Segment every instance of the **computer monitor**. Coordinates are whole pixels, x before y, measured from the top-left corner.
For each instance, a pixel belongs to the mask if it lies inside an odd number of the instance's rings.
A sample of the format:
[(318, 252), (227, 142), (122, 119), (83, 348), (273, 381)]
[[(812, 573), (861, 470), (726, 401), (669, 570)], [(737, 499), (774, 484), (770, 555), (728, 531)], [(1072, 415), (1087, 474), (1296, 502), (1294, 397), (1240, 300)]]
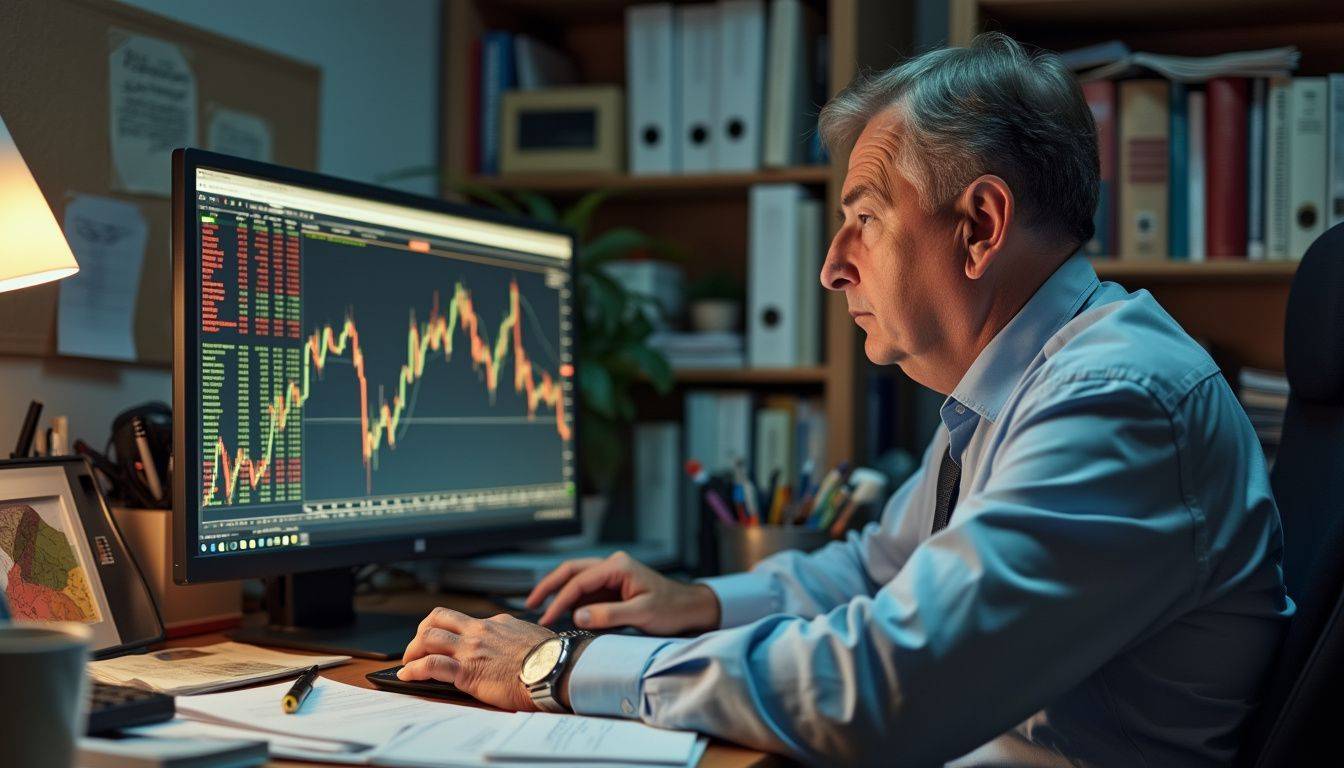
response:
[(174, 404), (174, 578), (179, 584), (267, 576), (272, 628), (266, 642), (398, 656), (417, 620), (354, 615), (351, 566), (464, 553), (577, 531), (574, 281), (574, 239), (566, 230), (465, 206), (194, 149), (173, 156)]

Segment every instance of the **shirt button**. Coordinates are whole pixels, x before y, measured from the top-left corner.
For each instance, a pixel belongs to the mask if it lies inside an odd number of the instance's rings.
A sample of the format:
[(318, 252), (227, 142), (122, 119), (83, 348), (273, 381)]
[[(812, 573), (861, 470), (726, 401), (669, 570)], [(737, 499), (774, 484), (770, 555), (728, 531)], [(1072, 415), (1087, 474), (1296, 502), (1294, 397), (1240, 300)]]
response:
[(965, 413), (966, 409), (963, 405), (957, 405), (955, 408), (955, 412), (960, 415)]
[(633, 706), (631, 702), (628, 698), (623, 698), (621, 702), (621, 708), (622, 712), (626, 715), (631, 715), (634, 710)]

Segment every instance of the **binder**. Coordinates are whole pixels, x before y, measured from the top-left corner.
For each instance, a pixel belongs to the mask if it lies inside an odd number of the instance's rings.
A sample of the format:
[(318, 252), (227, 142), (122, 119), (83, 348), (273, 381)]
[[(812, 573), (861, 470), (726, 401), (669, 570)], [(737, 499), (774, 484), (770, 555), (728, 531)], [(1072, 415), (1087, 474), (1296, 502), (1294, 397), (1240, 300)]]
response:
[(753, 367), (792, 367), (798, 364), (799, 300), (802, 278), (802, 251), (800, 235), (800, 213), (804, 190), (798, 184), (761, 184), (752, 186), (749, 195), (749, 227), (748, 364)]
[(766, 167), (788, 167), (800, 164), (806, 138), (806, 105), (809, 82), (807, 66), (809, 59), (806, 53), (805, 8), (801, 0), (772, 0), (769, 24), (768, 78), (766, 83), (763, 161)]
[(483, 39), (480, 129), (480, 152), (479, 167), (482, 174), (493, 175), (498, 173), (502, 131), (500, 121), (503, 92), (515, 86), (515, 59), (512, 33), (496, 30), (486, 32)]
[(1206, 178), (1206, 254), (1211, 259), (1240, 259), (1247, 257), (1248, 233), (1247, 185), (1250, 84), (1248, 79), (1237, 77), (1221, 77), (1210, 80), (1207, 85)]
[(635, 521), (636, 539), (650, 551), (657, 553), (659, 559), (674, 561), (678, 558), (683, 541), (679, 493), (682, 486), (680, 466), (681, 438), (681, 425), (677, 422), (647, 422), (634, 425)]
[(1327, 147), (1327, 90), (1325, 77), (1299, 77), (1292, 80), (1289, 149), (1289, 204), (1288, 259), (1300, 260), (1309, 246), (1324, 232), (1325, 214)]
[(1336, 73), (1328, 76), (1329, 102), (1329, 144), (1327, 212), (1327, 227), (1344, 222), (1344, 74)]
[(649, 4), (626, 8), (627, 124), (627, 142), (630, 172), (634, 175), (675, 173), (680, 170), (678, 141), (674, 140), (677, 127), (678, 85), (676, 22), (672, 3)]
[(715, 164), (714, 146), (716, 142), (715, 103), (718, 92), (718, 8), (711, 4), (677, 6), (678, 57), (680, 76), (680, 113), (678, 137), (681, 170), (686, 173), (713, 171)]
[(1167, 82), (1162, 80), (1146, 79), (1124, 81), (1119, 84), (1120, 184), (1119, 243), (1123, 259), (1160, 260), (1167, 257), (1168, 197), (1168, 149), (1169, 119)]
[(819, 200), (806, 197), (799, 201), (799, 237), (801, 250), (800, 257), (801, 265), (799, 281), (796, 366), (812, 366), (820, 364), (821, 336), (822, 331), (821, 314), (823, 288), (819, 280), (820, 268), (827, 245), (823, 241), (823, 203)]
[(1175, 260), (1187, 260), (1191, 258), (1191, 245), (1197, 237), (1191, 226), (1197, 211), (1191, 195), (1196, 185), (1195, 170), (1194, 155), (1198, 143), (1202, 143), (1202, 133), (1195, 130), (1196, 92), (1189, 90), (1185, 84), (1173, 81), (1169, 87), (1169, 195), (1168, 258)]
[(1288, 260), (1289, 199), (1289, 131), (1291, 107), (1291, 80), (1287, 78), (1274, 78), (1269, 81), (1267, 101), (1265, 191), (1264, 190), (1266, 255), (1269, 260)]
[(761, 161), (761, 122), (764, 108), (765, 22), (765, 0), (721, 0), (718, 6), (719, 32), (720, 93), (716, 101), (716, 126), (715, 165), (717, 169), (727, 171), (742, 171), (759, 169)]

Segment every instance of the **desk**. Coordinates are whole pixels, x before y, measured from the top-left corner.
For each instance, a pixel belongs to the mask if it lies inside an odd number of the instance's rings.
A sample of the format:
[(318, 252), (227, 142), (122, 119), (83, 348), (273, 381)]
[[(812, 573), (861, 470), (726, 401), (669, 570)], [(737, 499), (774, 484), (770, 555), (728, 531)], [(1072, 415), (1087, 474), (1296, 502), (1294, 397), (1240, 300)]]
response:
[[(415, 592), (359, 598), (357, 602), (361, 609), (392, 613), (426, 614), (434, 605), (447, 605), (475, 616), (486, 616), (500, 613), (499, 609), (487, 600), (478, 596), (460, 595), (433, 595)], [(789, 764), (783, 758), (765, 753), (712, 740), (705, 755), (699, 764), (701, 768), (765, 768)], [(364, 677), (368, 673), (392, 665), (396, 662), (355, 658), (349, 663), (322, 670), (321, 675), (336, 681), (368, 688), (373, 688)], [(189, 647), (213, 644), (229, 639), (222, 633), (211, 633), (167, 641), (164, 647)], [(315, 764), (288, 760), (272, 760), (267, 765), (273, 768), (310, 768)], [(248, 622), (260, 621), (263, 617), (255, 615), (247, 617)], [(456, 699), (454, 703), (468, 703)]]

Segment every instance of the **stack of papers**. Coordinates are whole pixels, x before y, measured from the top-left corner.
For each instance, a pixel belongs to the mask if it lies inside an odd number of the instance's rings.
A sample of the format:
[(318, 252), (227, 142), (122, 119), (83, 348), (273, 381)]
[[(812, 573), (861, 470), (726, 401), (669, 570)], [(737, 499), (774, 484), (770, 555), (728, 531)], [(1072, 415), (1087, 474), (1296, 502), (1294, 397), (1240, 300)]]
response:
[(1297, 68), (1300, 57), (1298, 50), (1291, 46), (1253, 51), (1243, 51), (1203, 57), (1174, 56), (1140, 52), (1129, 52), (1125, 45), (1113, 42), (1069, 52), (1062, 56), (1069, 68), (1082, 69), (1094, 65), (1100, 65), (1082, 72), (1078, 76), (1081, 81), (1112, 79), (1132, 74), (1139, 70), (1149, 70), (1174, 81), (1189, 83), (1197, 83), (1219, 77), (1273, 78), (1287, 76)]
[(92, 662), (88, 666), (91, 676), (99, 682), (144, 688), (175, 696), (181, 696), (222, 690), (295, 675), (315, 664), (324, 668), (349, 661), (350, 657), (337, 655), (313, 656), (285, 653), (239, 643), (226, 642), (193, 648), (172, 648), (140, 655), (132, 655)]
[(539, 713), (508, 713), (362, 688), (320, 678), (298, 714), (282, 715), (279, 703), (289, 683), (178, 699), (178, 717), (167, 723), (134, 729), (139, 735), (181, 738), (252, 738), (268, 741), (271, 756), (327, 762), (395, 767), (461, 766), (467, 768), (534, 765), (541, 761), (552, 766), (691, 766), (698, 762), (708, 742), (690, 732), (663, 730), (628, 721)]

